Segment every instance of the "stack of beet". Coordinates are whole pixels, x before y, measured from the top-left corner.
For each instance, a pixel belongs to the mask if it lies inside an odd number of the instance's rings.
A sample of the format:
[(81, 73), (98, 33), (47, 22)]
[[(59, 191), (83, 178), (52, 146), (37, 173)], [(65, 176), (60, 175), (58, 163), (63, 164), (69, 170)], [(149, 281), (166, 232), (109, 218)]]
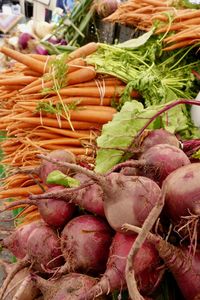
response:
[[(187, 156), (180, 148), (180, 144), (176, 137), (163, 129), (148, 132), (131, 160), (126, 161), (116, 166), (107, 174), (97, 174), (89, 168), (83, 167), (77, 164), (73, 155), (62, 150), (54, 151), (48, 156), (40, 155), (41, 165), (37, 173), (47, 189), (43, 194), (30, 196), (26, 201), (21, 201), (22, 205), (35, 205), (40, 213), (41, 220), (17, 228), (13, 233), (2, 241), (2, 246), (10, 250), (17, 257), (18, 262), (12, 266), (1, 289), (0, 300), (17, 299), (73, 300), (112, 299), (111, 293), (118, 290), (119, 294), (127, 287), (127, 272), (132, 271), (126, 269), (127, 259), (131, 259), (130, 252), (138, 235), (145, 221), (154, 207), (165, 203), (159, 222), (139, 249), (130, 264), (134, 271), (137, 287), (142, 299), (154, 299), (155, 292), (162, 280), (165, 268), (169, 269), (173, 275), (185, 300), (199, 299), (200, 289), (200, 281), (198, 277), (200, 272), (200, 256), (198, 250), (199, 211), (200, 187), (200, 163), (191, 163)], [(79, 187), (64, 187), (63, 185), (47, 184), (47, 177), (53, 170), (57, 170), (79, 181)], [(125, 223), (131, 224), (136, 233), (122, 229)], [(165, 240), (168, 236), (173, 236), (174, 246)], [(177, 234), (170, 233), (168, 229), (171, 223)], [(10, 208), (20, 204), (19, 200), (9, 206)]]

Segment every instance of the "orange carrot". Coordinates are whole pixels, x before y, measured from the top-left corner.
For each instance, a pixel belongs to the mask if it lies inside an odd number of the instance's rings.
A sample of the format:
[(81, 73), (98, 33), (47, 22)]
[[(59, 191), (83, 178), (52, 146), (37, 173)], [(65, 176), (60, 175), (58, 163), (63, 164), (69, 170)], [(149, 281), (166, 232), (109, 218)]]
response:
[(168, 7), (168, 4), (163, 2), (164, 1), (152, 0), (143, 0), (143, 2), (148, 4), (151, 5), (161, 7), (163, 6)]
[(100, 124), (102, 124), (107, 123), (107, 122), (112, 120), (114, 114), (113, 110), (112, 112), (108, 111), (103, 111), (85, 110), (82, 110), (78, 111), (70, 111), (70, 119), (76, 121), (80, 121), (91, 122), (96, 122)]
[(45, 64), (45, 63), (39, 61), (27, 55), (14, 50), (4, 46), (2, 47), (1, 47), (0, 51), (4, 54), (19, 62), (20, 62), (27, 66), (32, 70), (38, 72), (42, 74), (48, 72), (49, 70), (49, 69)]
[(182, 15), (176, 15), (178, 16), (174, 17), (173, 22), (178, 22), (188, 19), (193, 19), (199, 17), (200, 17), (200, 11), (198, 10), (191, 10), (193, 11), (189, 11), (188, 14), (186, 11), (181, 14)]
[[(58, 128), (59, 126), (58, 122), (56, 119), (52, 119), (43, 117), (42, 118), (36, 117), (20, 117), (19, 120), (25, 122), (23, 125), (23, 122), (20, 126), (26, 127), (28, 123), (29, 124), (34, 126), (36, 125), (40, 125), (54, 127)], [(73, 121), (71, 122), (74, 129), (97, 129), (101, 128), (100, 123), (99, 125), (96, 121), (96, 119), (94, 123), (86, 121), (86, 122)], [(61, 123), (61, 128), (71, 129), (71, 127), (70, 123), (66, 120), (62, 120)]]
[(164, 48), (163, 51), (170, 51), (184, 47), (187, 47), (188, 46), (196, 43), (200, 41), (199, 40), (193, 39), (189, 40), (191, 39), (186, 39), (186, 40), (176, 43), (170, 46)]
[(13, 189), (4, 190), (0, 192), (0, 199), (9, 198), (10, 198), (23, 195), (24, 196), (29, 196), (31, 194), (38, 194), (42, 192), (41, 187), (37, 186), (39, 185), (34, 185), (32, 186), (20, 188), (22, 187), (20, 187)]
[(156, 31), (155, 33), (157, 34), (164, 33), (168, 31), (178, 31), (188, 27), (188, 25), (199, 25), (200, 23), (200, 18), (193, 18), (195, 19), (188, 20), (181, 22), (173, 24), (170, 26), (167, 25), (157, 30)]
[(52, 60), (56, 59), (56, 55), (47, 55), (33, 54), (34, 53), (28, 55), (31, 56), (33, 58), (43, 62), (48, 63), (50, 61), (54, 61)]
[(74, 131), (65, 129), (50, 127), (48, 127), (44, 126), (44, 128), (48, 130), (56, 133), (62, 135), (75, 138), (84, 138), (90, 136), (90, 131), (78, 130), (80, 131), (76, 130)]
[(35, 77), (39, 77), (42, 75), (40, 73), (27, 69), (28, 70), (24, 70), (23, 73), (25, 76), (31, 76)]
[(68, 61), (70, 61), (76, 58), (84, 58), (89, 55), (95, 52), (98, 48), (98, 43), (90, 42), (92, 43), (89, 43), (75, 50), (71, 53), (68, 55), (67, 60)]
[(1, 79), (0, 80), (0, 85), (25, 85), (29, 84), (29, 83), (34, 81), (37, 78), (29, 76), (24, 76), (18, 77), (14, 76), (12, 77)]
[[(72, 97), (64, 98), (62, 99), (64, 104), (74, 104), (72, 103), (79, 105), (99, 105), (110, 106), (112, 101), (113, 100), (119, 102), (119, 100), (118, 98), (114, 99), (110, 97), (111, 98), (106, 98), (100, 99), (100, 97), (83, 97), (79, 96), (81, 97)], [(52, 102), (56, 103), (59, 101), (56, 99)]]
[[(97, 87), (92, 87), (86, 88), (88, 87), (81, 88), (67, 87), (59, 90), (59, 94), (63, 96), (83, 96), (96, 97), (100, 97), (101, 93), (101, 90)], [(105, 91), (103, 95), (102, 94), (102, 99), (105, 97), (109, 97), (120, 96), (121, 94), (124, 90), (124, 86), (119, 86), (115, 87), (111, 86), (109, 86), (105, 88)], [(49, 94), (56, 94), (56, 93), (52, 91), (53, 92), (49, 92)]]

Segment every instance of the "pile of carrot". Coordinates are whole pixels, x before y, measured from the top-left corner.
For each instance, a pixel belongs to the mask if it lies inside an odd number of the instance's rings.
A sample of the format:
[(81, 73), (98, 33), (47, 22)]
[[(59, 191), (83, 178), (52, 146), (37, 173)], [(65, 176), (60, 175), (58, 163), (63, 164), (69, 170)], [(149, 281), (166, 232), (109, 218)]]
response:
[(166, 0), (130, 0), (126, 2), (121, 4), (115, 12), (105, 19), (105, 21), (113, 22), (117, 22), (124, 25), (133, 26), (141, 30), (148, 31), (154, 26), (156, 26), (155, 34), (163, 34), (167, 37), (163, 40), (164, 44), (163, 51), (169, 51), (177, 49), (199, 43), (200, 39), (200, 10), (173, 6), (174, 1)]
[[(8, 175), (4, 180), (4, 184), (0, 190), (0, 199), (13, 198), (20, 199), (24, 199), (32, 193), (41, 193), (42, 189), (33, 175), (18, 173), (19, 169), (24, 171), (28, 171), (38, 166), (38, 161), (37, 154), (59, 149), (68, 149), (76, 155), (78, 161), (85, 160), (92, 162), (95, 155), (95, 141), (101, 132), (102, 125), (112, 120), (113, 116), (117, 110), (110, 105), (115, 101), (119, 101), (120, 96), (126, 85), (116, 78), (109, 76), (96, 74), (94, 67), (86, 65), (84, 58), (95, 51), (99, 45), (95, 43), (90, 43), (78, 49), (70, 54), (66, 59), (66, 71), (63, 75), (62, 86), (56, 87), (56, 80), (53, 67), (49, 62), (58, 59), (58, 57), (52, 56), (33, 55), (23, 54), (3, 46), (0, 51), (16, 61), (12, 67), (0, 73), (0, 113), (1, 119), (0, 130), (6, 132), (7, 138), (0, 144), (4, 154), (2, 164), (6, 166)], [(37, 217), (35, 210), (29, 217)]]

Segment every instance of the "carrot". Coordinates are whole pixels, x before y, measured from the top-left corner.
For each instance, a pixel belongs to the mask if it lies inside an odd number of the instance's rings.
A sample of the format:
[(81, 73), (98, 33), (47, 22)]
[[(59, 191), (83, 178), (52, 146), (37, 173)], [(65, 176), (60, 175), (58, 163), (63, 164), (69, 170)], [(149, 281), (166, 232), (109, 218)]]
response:
[(28, 70), (24, 70), (23, 73), (25, 76), (31, 76), (35, 77), (39, 77), (42, 75), (40, 73), (27, 69)]
[(83, 86), (91, 87), (101, 85), (99, 86), (103, 85), (102, 86), (106, 85), (113, 86), (122, 85), (123, 83), (122, 81), (116, 78), (95, 78), (95, 79), (90, 81), (78, 84), (74, 84), (73, 87), (85, 87)]
[(75, 111), (91, 110), (97, 111), (103, 113), (104, 111), (106, 112), (115, 113), (117, 112), (115, 108), (109, 106), (97, 105), (89, 105), (85, 106), (83, 105), (79, 105)]
[[(72, 147), (60, 146), (59, 149), (63, 149), (63, 150), (65, 149), (72, 152), (73, 154), (78, 155), (91, 155), (93, 152), (93, 150), (88, 148), (78, 147)], [(58, 148), (58, 146), (57, 145), (53, 145), (49, 144), (46, 148), (49, 150), (57, 150)]]
[(38, 72), (42, 74), (49, 71), (49, 69), (45, 64), (45, 63), (39, 61), (27, 55), (14, 50), (4, 46), (2, 47), (1, 47), (0, 51), (4, 54), (19, 62), (20, 62), (27, 66), (32, 70)]
[(151, 5), (160, 7), (164, 6), (166, 7), (170, 6), (168, 4), (163, 2), (164, 1), (152, 0), (143, 0), (143, 2), (148, 4)]
[(69, 74), (67, 74), (67, 85), (71, 85), (75, 84), (89, 81), (95, 78), (96, 76), (96, 72), (94, 68), (95, 67), (89, 66), (82, 68)]
[(68, 145), (81, 146), (81, 143), (79, 139), (72, 138), (68, 138), (64, 137), (65, 138), (58, 138), (49, 140), (45, 140), (37, 142), (37, 146), (38, 145), (41, 147), (45, 147), (45, 146), (50, 144), (52, 145), (54, 144), (64, 146), (64, 145)]
[[(106, 106), (106, 105), (110, 106), (112, 101), (113, 100), (117, 100), (115, 101), (119, 102), (119, 99), (107, 98), (100, 99), (100, 97), (83, 97), (79, 96), (81, 97), (73, 97), (63, 98), (63, 103), (66, 104), (74, 104), (72, 103), (79, 105), (102, 105)], [(52, 101), (55, 103), (57, 102), (57, 99), (56, 99)]]
[(42, 192), (41, 188), (37, 185), (33, 185), (33, 186), (26, 187), (20, 188), (22, 187), (17, 187), (14, 189), (10, 189), (1, 191), (0, 194), (0, 199), (9, 198), (10, 198), (23, 195), (24, 196), (29, 196), (31, 194), (38, 194)]
[(25, 85), (29, 83), (34, 81), (35, 79), (35, 77), (28, 76), (24, 76), (18, 77), (14, 76), (16, 77), (1, 79), (0, 81), (0, 85)]
[(96, 122), (100, 124), (103, 124), (109, 122), (107, 121), (111, 121), (115, 112), (105, 111), (100, 112), (95, 110), (82, 110), (78, 111), (70, 111), (70, 119), (74, 121)]
[(75, 138), (84, 138), (90, 136), (90, 131), (79, 130), (78, 132), (77, 130), (75, 131), (69, 130), (58, 128), (44, 126), (44, 128), (48, 130), (56, 133), (62, 135)]
[[(39, 125), (55, 127), (57, 128), (58, 126), (58, 122), (56, 119), (44, 118), (43, 116), (41, 120), (39, 117), (20, 117), (19, 120), (24, 122), (26, 123), (19, 125), (26, 128), (27, 124), (31, 124), (32, 126)], [(90, 129), (94, 128), (98, 129), (101, 127), (100, 124), (97, 123), (97, 120), (95, 120), (95, 123), (89, 122), (83, 122), (73, 121), (71, 122), (74, 129)], [(70, 123), (67, 120), (63, 121), (62, 119), (61, 123), (61, 127), (63, 128), (70, 129), (71, 127)], [(41, 123), (42, 121), (42, 125)]]
[(68, 55), (67, 60), (68, 61), (70, 61), (76, 58), (84, 58), (89, 55), (95, 52), (98, 48), (98, 43), (90, 42), (92, 43), (89, 43), (75, 50), (71, 53)]
[(178, 22), (189, 19), (193, 19), (199, 17), (200, 17), (200, 11), (198, 10), (193, 10), (187, 13), (186, 11), (185, 13), (183, 12), (182, 14), (175, 17), (174, 16), (173, 22)]
[(189, 40), (191, 39), (186, 39), (186, 40), (179, 42), (167, 47), (163, 48), (163, 51), (170, 51), (184, 47), (187, 47), (188, 46), (196, 43), (200, 41), (195, 39), (193, 39)]
[(54, 61), (52, 60), (56, 59), (56, 55), (47, 55), (33, 54), (34, 53), (28, 55), (31, 56), (33, 58), (46, 63), (50, 61)]
[[(86, 88), (88, 87), (81, 88), (67, 87), (59, 90), (59, 94), (63, 96), (83, 96), (96, 97), (100, 97), (101, 93), (100, 89), (97, 87), (92, 87)], [(105, 88), (105, 92), (102, 98), (105, 97), (109, 97), (120, 96), (121, 94), (124, 90), (124, 86), (112, 87), (114, 86), (109, 86)], [(53, 92), (49, 92), (49, 94), (56, 94), (56, 93), (52, 91)]]
[[(84, 67), (68, 74), (67, 73), (66, 81), (66, 85), (72, 85), (77, 83), (86, 82), (95, 78), (96, 74), (96, 73), (93, 67)], [(35, 93), (41, 91), (42, 89), (49, 88), (53, 88), (54, 84), (54, 83), (53, 79), (49, 79), (49, 80), (45, 82), (44, 81), (42, 85), (40, 84), (30, 88), (31, 89), (25, 89), (22, 91), (21, 92), (22, 95), (25, 94)]]
[(194, 19), (183, 21), (185, 22), (181, 22), (177, 24), (178, 23), (173, 24), (170, 26), (168, 26), (168, 25), (161, 28), (155, 31), (156, 34), (165, 33), (167, 31), (177, 31), (181, 30), (185, 28), (187, 28), (188, 25), (199, 25), (200, 23), (200, 18), (194, 18)]

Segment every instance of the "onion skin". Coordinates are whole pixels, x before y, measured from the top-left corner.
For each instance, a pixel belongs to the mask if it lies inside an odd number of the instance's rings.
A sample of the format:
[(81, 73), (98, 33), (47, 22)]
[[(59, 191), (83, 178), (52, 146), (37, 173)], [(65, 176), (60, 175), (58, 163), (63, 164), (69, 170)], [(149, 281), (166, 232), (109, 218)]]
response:
[(118, 1), (116, 0), (97, 0), (94, 5), (96, 11), (99, 16), (104, 18), (109, 16), (110, 15), (115, 12), (115, 11), (118, 7)]

